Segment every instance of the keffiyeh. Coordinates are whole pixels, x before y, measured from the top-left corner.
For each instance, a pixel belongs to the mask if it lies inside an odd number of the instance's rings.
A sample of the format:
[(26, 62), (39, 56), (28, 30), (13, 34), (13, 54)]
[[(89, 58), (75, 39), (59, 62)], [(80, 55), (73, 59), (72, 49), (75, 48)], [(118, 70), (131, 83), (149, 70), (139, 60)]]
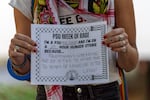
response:
[[(110, 25), (112, 28), (114, 25), (114, 1), (112, 0), (36, 0), (34, 1), (33, 12), (33, 17), (34, 15), (33, 23), (38, 24), (68, 24), (87, 23), (97, 21), (107, 21), (108, 25)], [(63, 94), (61, 86), (57, 85), (51, 86), (49, 85), (45, 85), (47, 100), (63, 100)]]

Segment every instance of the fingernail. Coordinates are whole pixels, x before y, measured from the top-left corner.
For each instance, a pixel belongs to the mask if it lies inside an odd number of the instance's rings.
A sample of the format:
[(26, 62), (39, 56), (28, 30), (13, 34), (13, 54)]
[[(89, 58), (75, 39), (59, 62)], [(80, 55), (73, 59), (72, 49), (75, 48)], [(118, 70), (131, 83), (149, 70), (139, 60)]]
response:
[(103, 42), (102, 40), (102, 44), (105, 44), (104, 40)]
[(36, 42), (34, 45), (35, 46), (37, 46)]
[(107, 44), (107, 48), (108, 47), (111, 45)]
[(106, 37), (107, 36), (102, 37), (105, 39)]
[(37, 51), (36, 47), (34, 50), (33, 48), (33, 52), (37, 52)]

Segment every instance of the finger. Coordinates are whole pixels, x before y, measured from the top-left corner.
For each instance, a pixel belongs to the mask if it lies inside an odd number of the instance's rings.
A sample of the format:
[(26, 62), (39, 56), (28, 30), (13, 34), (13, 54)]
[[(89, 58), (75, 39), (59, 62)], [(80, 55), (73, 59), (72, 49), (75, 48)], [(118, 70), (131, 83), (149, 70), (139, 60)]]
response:
[[(23, 61), (22, 60), (24, 57), (25, 53), (19, 52), (17, 51), (21, 49), (19, 48), (21, 47), (15, 46), (14, 45), (12, 42), (9, 46), (9, 56), (11, 60), (13, 63), (17, 61), (17, 63), (19, 59), (19, 61)], [(15, 47), (15, 48), (14, 49), (14, 47)]]
[(18, 63), (21, 61), (22, 62), (23, 57), (24, 59), (24, 54), (19, 52), (16, 52), (11, 50), (9, 54), (11, 56), (9, 56), (12, 62), (15, 63), (13, 62)]
[(123, 33), (119, 35), (117, 35), (117, 40), (120, 41), (127, 39), (128, 39), (128, 37), (127, 33), (123, 32), (125, 33)]
[(21, 50), (27, 49), (24, 51), (28, 51), (33, 52), (36, 50), (36, 47), (32, 45), (25, 41), (17, 39), (12, 39), (11, 42), (14, 49), (16, 46), (20, 46), (19, 47), (23, 49)]
[(14, 52), (17, 52), (25, 54), (30, 54), (32, 52), (30, 50), (17, 46), (14, 48)]
[(127, 46), (123, 46), (123, 47), (112, 49), (113, 51), (118, 52), (126, 53), (127, 51)]
[(115, 28), (117, 29), (113, 29), (113, 30), (109, 32), (104, 35), (104, 38), (106, 38), (118, 35), (122, 33), (125, 33), (125, 29), (123, 28)]
[(123, 34), (119, 34), (121, 35), (118, 35), (118, 41), (121, 41), (125, 39), (125, 36)]
[[(110, 32), (112, 34), (108, 34), (107, 37), (104, 38), (103, 42), (104, 44), (108, 44), (119, 41), (126, 39), (128, 39), (128, 37), (127, 33), (126, 33), (123, 31), (117, 32), (119, 33), (115, 32), (115, 31), (118, 29), (114, 30)], [(123, 28), (118, 28), (121, 29)]]
[(36, 46), (36, 42), (33, 41), (30, 37), (23, 34), (17, 33), (19, 34), (15, 34), (15, 38), (19, 40), (25, 41), (29, 44), (34, 45), (32, 46)]
[(119, 41), (125, 40), (126, 39), (124, 35), (122, 34), (120, 35), (118, 35), (104, 39), (105, 43), (108, 44), (113, 43)]
[(114, 49), (115, 48), (119, 48), (127, 45), (128, 43), (128, 41), (127, 40), (123, 40), (123, 41), (116, 42), (109, 44), (109, 47)]
[(11, 58), (15, 58), (24, 56), (24, 53), (19, 52), (15, 51), (15, 49), (11, 46), (10, 45), (9, 51), (9, 55)]

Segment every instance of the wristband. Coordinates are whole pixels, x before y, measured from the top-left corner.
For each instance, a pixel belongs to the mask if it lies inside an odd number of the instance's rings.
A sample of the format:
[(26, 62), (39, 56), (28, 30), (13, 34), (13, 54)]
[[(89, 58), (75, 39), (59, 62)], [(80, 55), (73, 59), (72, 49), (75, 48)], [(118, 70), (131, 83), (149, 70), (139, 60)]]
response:
[[(30, 80), (30, 72), (26, 73), (28, 74), (21, 75), (17, 74), (13, 69), (12, 67), (12, 63), (10, 59), (10, 57), (7, 62), (7, 69), (10, 75), (14, 78), (18, 80), (22, 80), (22, 81), (26, 80)], [(27, 58), (26, 57), (26, 59), (27, 59)]]

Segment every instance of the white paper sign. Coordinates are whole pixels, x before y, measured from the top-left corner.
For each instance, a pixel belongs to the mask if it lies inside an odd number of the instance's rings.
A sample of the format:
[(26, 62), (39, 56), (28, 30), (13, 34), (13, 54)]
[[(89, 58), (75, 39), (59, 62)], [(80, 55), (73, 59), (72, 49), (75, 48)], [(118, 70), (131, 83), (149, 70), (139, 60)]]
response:
[(104, 83), (109, 81), (108, 56), (108, 52), (106, 47), (101, 44), (103, 38), (104, 32), (105, 34), (107, 30), (107, 26), (106, 22), (97, 22), (93, 23), (80, 24), (70, 25), (50, 25), (32, 24), (31, 29), (31, 36), (34, 41), (36, 41), (37, 45), (38, 52), (36, 54), (34, 53), (31, 54), (31, 84), (35, 84), (40, 85), (38, 84), (47, 85), (70, 85), (89, 84), (93, 84)]

